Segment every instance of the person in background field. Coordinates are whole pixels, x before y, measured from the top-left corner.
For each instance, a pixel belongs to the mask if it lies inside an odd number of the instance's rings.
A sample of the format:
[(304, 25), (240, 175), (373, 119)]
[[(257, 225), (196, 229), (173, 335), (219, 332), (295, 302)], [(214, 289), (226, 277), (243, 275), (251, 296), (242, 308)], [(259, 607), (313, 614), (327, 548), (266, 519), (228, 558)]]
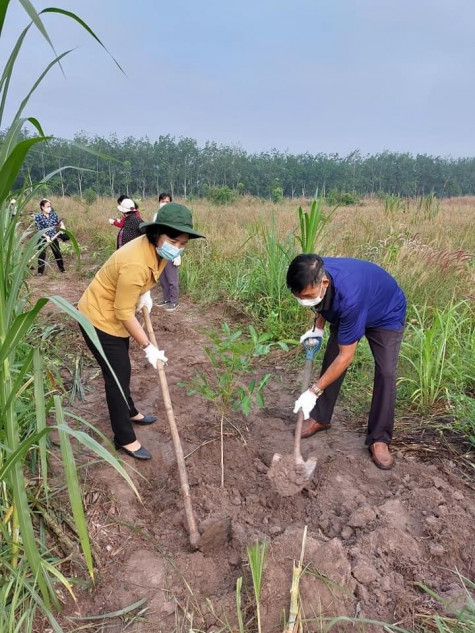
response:
[(117, 209), (122, 213), (122, 218), (109, 218), (109, 223), (119, 228), (120, 228), (117, 238), (117, 249), (132, 240), (142, 235), (139, 225), (143, 220), (140, 215), (137, 204), (126, 196), (122, 195), (117, 199), (118, 205)]
[(51, 202), (47, 199), (42, 199), (39, 204), (41, 212), (34, 215), (34, 221), (38, 231), (43, 231), (43, 247), (38, 257), (38, 274), (43, 275), (45, 270), (47, 245), (51, 246), (58, 268), (62, 274), (65, 270), (58, 239), (61, 229), (65, 229), (65, 225), (52, 208)]
[(306, 438), (320, 431), (329, 429), (334, 407), (347, 369), (353, 360), (359, 340), (366, 335), (375, 363), (372, 401), (369, 415), (366, 442), (373, 461), (378, 468), (388, 470), (394, 466), (394, 459), (389, 451), (394, 423), (396, 388), (396, 370), (405, 322), (406, 310), (406, 301), (404, 293), (390, 274), (376, 264), (362, 260), (345, 258), (323, 257), (313, 254), (301, 254), (292, 261), (287, 272), (287, 285), (299, 303), (312, 308), (315, 313), (314, 327), (301, 337), (301, 342), (309, 338), (323, 338), (323, 329), (326, 321), (330, 322), (330, 334), (323, 360), (321, 374), (317, 381), (295, 401), (294, 413), (302, 410), (304, 418), (301, 437)]
[[(130, 391), (131, 365), (129, 355), (129, 344), (131, 336), (143, 350), (146, 358), (153, 367), (157, 369), (157, 361), (167, 362), (165, 354), (150, 342), (135, 314), (145, 307), (151, 312), (152, 302), (150, 290), (156, 283), (166, 264), (181, 253), (190, 239), (205, 237), (193, 230), (191, 211), (183, 205), (173, 204), (173, 208), (164, 207), (157, 213), (156, 221), (142, 223), (145, 234), (115, 251), (98, 272), (78, 302), (78, 310), (90, 320), (96, 331), (106, 357), (119, 382), (122, 392), (109, 368), (82, 327), (81, 331), (88, 346), (101, 368), (105, 384), (106, 399), (113, 431), (115, 447), (136, 459), (143, 460), (151, 459), (151, 455), (136, 438), (134, 425), (149, 425), (156, 421), (157, 417), (140, 413), (133, 402)], [(149, 391), (144, 380), (142, 384), (145, 391)]]
[[(160, 284), (162, 289), (163, 297), (161, 301), (157, 305), (160, 307), (164, 307), (167, 311), (172, 312), (178, 307), (179, 291), (179, 279), (178, 268), (181, 264), (181, 256), (179, 256), (167, 264), (160, 278)], [(163, 191), (159, 196), (159, 208), (160, 210), (163, 206), (172, 202), (172, 195)]]

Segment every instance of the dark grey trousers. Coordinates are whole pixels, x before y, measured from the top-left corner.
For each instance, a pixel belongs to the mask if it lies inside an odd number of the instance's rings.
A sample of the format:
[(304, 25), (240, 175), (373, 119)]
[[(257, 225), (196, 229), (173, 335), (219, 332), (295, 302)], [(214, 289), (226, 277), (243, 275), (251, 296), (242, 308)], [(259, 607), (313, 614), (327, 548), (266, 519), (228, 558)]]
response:
[(160, 283), (163, 293), (163, 300), (172, 303), (178, 303), (179, 293), (179, 276), (178, 269), (179, 267), (174, 265), (170, 260), (165, 267), (159, 278)]
[[(375, 369), (372, 399), (368, 422), (367, 436), (365, 444), (369, 446), (375, 442), (380, 441), (389, 444), (393, 434), (396, 391), (396, 369), (404, 330), (389, 330), (378, 328), (368, 328), (365, 332), (375, 363)], [(326, 388), (324, 392), (317, 401), (316, 405), (310, 414), (313, 419), (323, 424), (330, 424), (337, 399), (346, 371), (342, 376)], [(337, 356), (339, 351), (338, 342), (338, 328), (331, 326), (320, 375), (322, 375)]]

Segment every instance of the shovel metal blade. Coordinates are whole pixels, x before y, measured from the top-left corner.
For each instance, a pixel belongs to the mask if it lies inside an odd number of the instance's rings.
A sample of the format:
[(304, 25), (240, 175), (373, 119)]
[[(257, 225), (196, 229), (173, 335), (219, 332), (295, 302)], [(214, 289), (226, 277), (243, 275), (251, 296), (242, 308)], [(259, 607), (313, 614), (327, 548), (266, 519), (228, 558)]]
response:
[(305, 461), (303, 459), (295, 460), (294, 455), (282, 455), (277, 453), (273, 456), (271, 465), (267, 474), (277, 492), (282, 496), (291, 496), (300, 492), (309, 484), (313, 477), (317, 462), (316, 458), (312, 457)]

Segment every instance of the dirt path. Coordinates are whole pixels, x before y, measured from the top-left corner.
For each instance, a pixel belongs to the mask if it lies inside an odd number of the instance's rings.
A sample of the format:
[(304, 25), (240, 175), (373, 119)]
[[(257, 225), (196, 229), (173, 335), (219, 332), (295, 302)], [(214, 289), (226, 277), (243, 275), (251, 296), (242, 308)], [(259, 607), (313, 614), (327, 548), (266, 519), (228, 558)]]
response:
[[(396, 622), (410, 628), (414, 614), (434, 611), (437, 603), (413, 583), (421, 582), (448, 599), (462, 592), (456, 572), (473, 579), (475, 507), (473, 490), (454, 473), (453, 464), (445, 460), (430, 464), (399, 456), (396, 467), (390, 472), (378, 471), (371, 462), (362, 435), (346, 428), (342, 414), (338, 411), (331, 429), (301, 443), (304, 457), (314, 453), (318, 459), (315, 477), (309, 487), (297, 496), (282, 499), (272, 489), (266, 474), (273, 452), (291, 453), (293, 445), (293, 393), (298, 387), (300, 376), (286, 376), (282, 367), (270, 366), (274, 378), (266, 392), (267, 410), (244, 421), (237, 416), (234, 421), (243, 431), (243, 440), (228, 430), (225, 439), (225, 488), (221, 488), (219, 424), (211, 405), (199, 397), (189, 397), (178, 382), (189, 380), (198, 366), (205, 364), (202, 329), (220, 326), (219, 310), (204, 313), (183, 299), (178, 310), (171, 314), (154, 307), (152, 319), (159, 344), (163, 346), (169, 359), (167, 371), (170, 392), (185, 451), (192, 497), (198, 522), (232, 516), (232, 542), (206, 553), (190, 551), (174, 454), (155, 373), (135, 344), (131, 346), (133, 367), (132, 394), (140, 411), (160, 416), (154, 426), (137, 428), (138, 437), (153, 455), (152, 461), (140, 463), (124, 458), (142, 495), (143, 505), (111, 469), (95, 464), (84, 470), (90, 528), (102, 558), (97, 587), (89, 592), (78, 590), (78, 606), (67, 605), (70, 615), (94, 615), (118, 610), (145, 597), (149, 609), (140, 621), (128, 622), (127, 631), (166, 633), (185, 630), (220, 631), (220, 618), (235, 622), (235, 579), (244, 575), (246, 619), (253, 613), (245, 546), (266, 540), (269, 544), (262, 591), (264, 632), (282, 631), (282, 611), (288, 612), (293, 559), (299, 556), (304, 525), (309, 526), (305, 562), (308, 569), (301, 582), (302, 604), (308, 631), (320, 631), (319, 618), (340, 615)], [(83, 375), (88, 389), (86, 403), (75, 402), (72, 410), (111, 436), (102, 382), (95, 369), (88, 368)], [(80, 297), (81, 287), (63, 278), (42, 279), (41, 292), (62, 294), (74, 302)], [(110, 632), (125, 629), (126, 620), (115, 619)]]

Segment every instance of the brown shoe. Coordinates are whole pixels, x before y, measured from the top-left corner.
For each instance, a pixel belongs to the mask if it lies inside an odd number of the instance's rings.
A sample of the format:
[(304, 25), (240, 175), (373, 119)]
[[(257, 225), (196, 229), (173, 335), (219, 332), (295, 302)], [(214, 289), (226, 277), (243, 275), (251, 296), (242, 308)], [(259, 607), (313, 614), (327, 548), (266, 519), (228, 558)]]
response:
[(369, 448), (370, 453), (373, 461), (375, 465), (379, 468), (383, 470), (389, 470), (393, 467), (395, 462), (394, 457), (390, 454), (388, 445), (384, 442), (374, 442)]
[(322, 431), (327, 430), (331, 428), (331, 424), (322, 424), (318, 422), (311, 418), (303, 421), (301, 434), (301, 438), (306, 438), (310, 437), (316, 433)]

